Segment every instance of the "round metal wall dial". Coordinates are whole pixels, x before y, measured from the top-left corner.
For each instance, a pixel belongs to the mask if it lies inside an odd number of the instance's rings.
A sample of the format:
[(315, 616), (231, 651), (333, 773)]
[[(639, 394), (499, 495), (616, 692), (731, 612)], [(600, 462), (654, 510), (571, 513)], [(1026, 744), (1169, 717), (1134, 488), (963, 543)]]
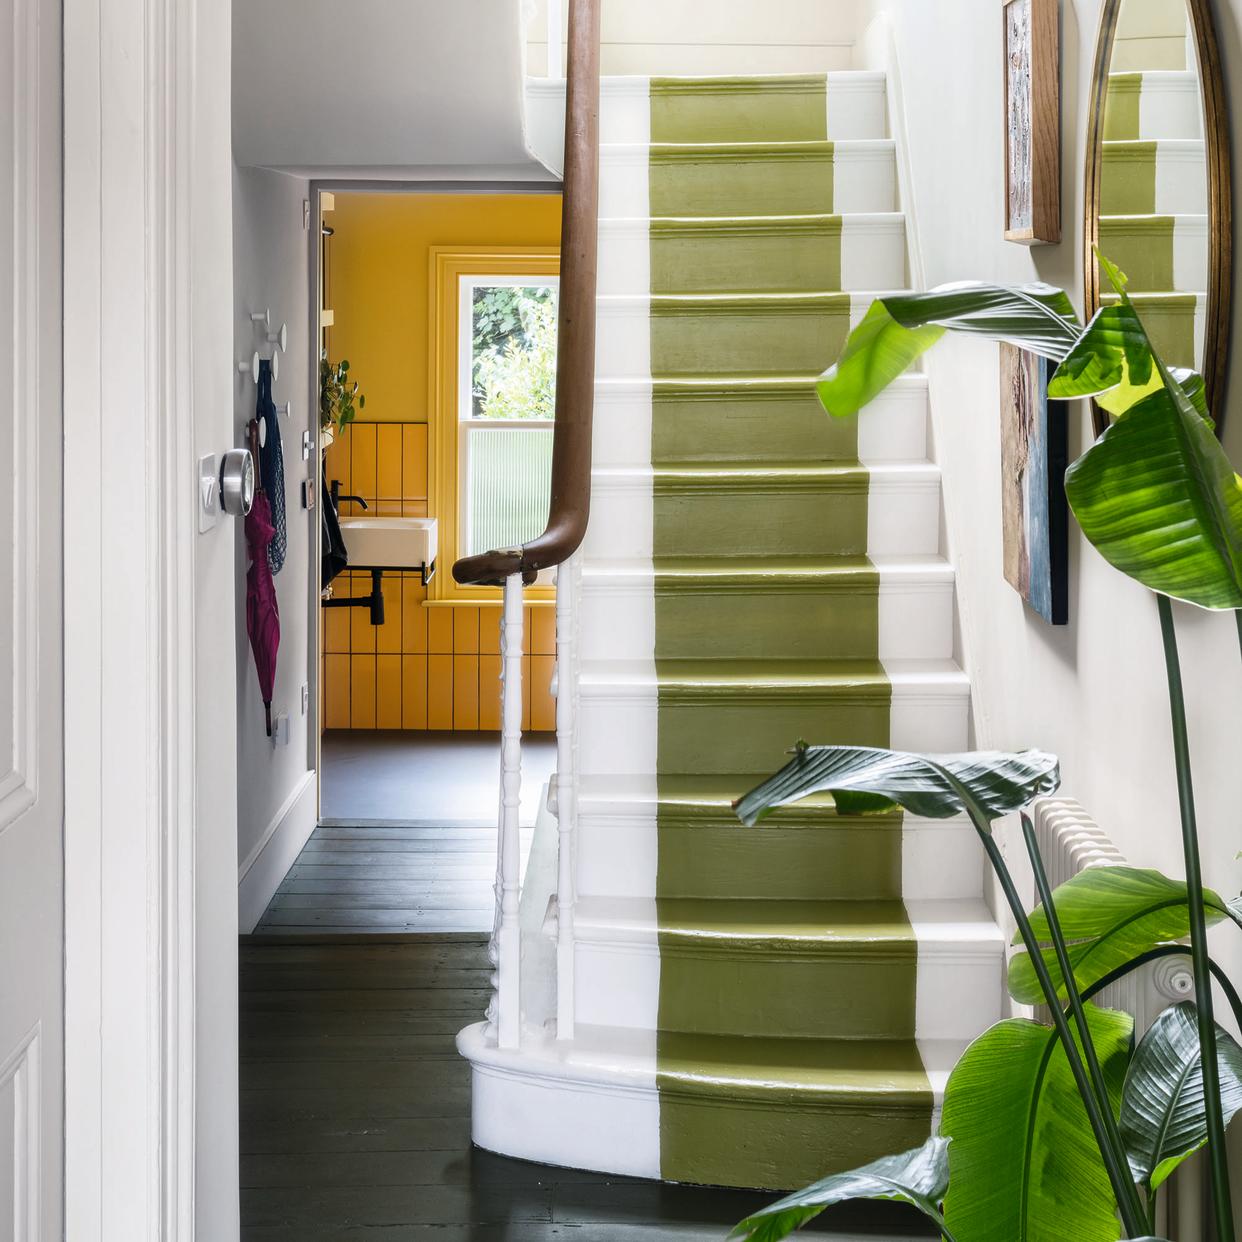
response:
[(255, 463), (249, 449), (232, 449), (225, 453), (222, 460), (220, 479), (220, 499), (223, 510), (233, 516), (246, 516), (252, 508), (255, 491)]

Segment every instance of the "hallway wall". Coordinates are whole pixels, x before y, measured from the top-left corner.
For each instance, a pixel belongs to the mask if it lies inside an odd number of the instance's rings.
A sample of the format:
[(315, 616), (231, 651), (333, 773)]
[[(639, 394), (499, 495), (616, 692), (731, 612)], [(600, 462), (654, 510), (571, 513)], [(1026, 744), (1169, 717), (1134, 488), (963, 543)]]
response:
[[(273, 325), (288, 324), (288, 346), (273, 393), (276, 404), (291, 403), (290, 415), (282, 417), (288, 542), (285, 562), (275, 581), (281, 617), (281, 636), (272, 709), (273, 722), (282, 713), (289, 717), (289, 744), (280, 746), (266, 736), (263, 705), (245, 627), (246, 568), (249, 562), (242, 523), (236, 521), (238, 774), (238, 851), (240, 898), (239, 920), (243, 931), (249, 931), (315, 824), (314, 746), (302, 706), (302, 686), (314, 691), (309, 650), (310, 560), (317, 509), (308, 514), (301, 506), (301, 481), (309, 471), (301, 456), (301, 432), (313, 426), (310, 378), (308, 235), (303, 226), (303, 203), (310, 193), (307, 181), (266, 170), (235, 167), (233, 191), (234, 259), (234, 346), (237, 359), (248, 358), (257, 346), (265, 357), (272, 352), (248, 315), (270, 308)], [(234, 373), (234, 444), (244, 444), (246, 423), (254, 416), (256, 387), (250, 376)]]
[[(949, 338), (928, 356), (936, 456), (944, 472), (946, 537), (959, 573), (959, 639), (973, 686), (974, 741), (980, 748), (1042, 747), (1062, 757), (1065, 795), (1080, 799), (1134, 864), (1183, 873), (1167, 699), (1155, 602), (1151, 595), (1109, 567), (1071, 525), (1070, 624), (1054, 630), (1027, 609), (1002, 578), (997, 346)], [(1065, 0), (1063, 7), (1063, 244), (1029, 249), (1003, 242), (1001, 7), (981, 11), (975, 0), (872, 0), (872, 11), (889, 15), (900, 65), (916, 218), (927, 285), (972, 278), (1012, 283), (1040, 279), (1065, 288), (1081, 308), (1083, 171), (1088, 90), (1100, 0)], [(1242, 865), (1237, 861), (1242, 739), (1242, 669), (1234, 618), (1179, 606), (1177, 614), (1189, 703), (1207, 881), (1228, 896), (1242, 888)], [(1224, 0), (1215, 6), (1234, 117), (1242, 116), (1242, 0)], [(1242, 326), (1235, 315), (1233, 397), (1224, 440), (1236, 462), (1242, 459)], [(1242, 948), (1235, 929), (1220, 929), (1213, 947), (1235, 978), (1242, 969)], [(1089, 414), (1084, 404), (1070, 418), (1071, 459), (1090, 442)], [(972, 66), (969, 89), (945, 90), (945, 63)], [(1020, 837), (1010, 827), (1004, 845), (1011, 859), (1022, 853)], [(885, 37), (873, 28), (867, 45), (879, 49)], [(1242, 167), (1235, 133), (1235, 167)]]

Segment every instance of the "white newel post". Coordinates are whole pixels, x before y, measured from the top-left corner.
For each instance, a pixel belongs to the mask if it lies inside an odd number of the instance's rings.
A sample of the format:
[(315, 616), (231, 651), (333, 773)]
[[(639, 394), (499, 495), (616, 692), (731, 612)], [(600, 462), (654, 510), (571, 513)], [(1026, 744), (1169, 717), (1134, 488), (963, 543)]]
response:
[(499, 1048), (517, 1049), (520, 1037), (520, 920), (521, 852), (520, 825), (523, 616), (524, 604), (521, 574), (513, 574), (505, 579), (501, 628), (502, 664), (502, 739), (496, 887), (496, 916), (490, 955), (495, 971), (493, 978), (494, 993), (488, 1014)]
[(575, 600), (576, 557), (559, 566), (557, 572), (556, 620), (556, 723), (557, 733), (556, 812), (558, 824), (557, 940), (557, 1038), (565, 1041), (574, 1039), (574, 937), (576, 793), (575, 714)]

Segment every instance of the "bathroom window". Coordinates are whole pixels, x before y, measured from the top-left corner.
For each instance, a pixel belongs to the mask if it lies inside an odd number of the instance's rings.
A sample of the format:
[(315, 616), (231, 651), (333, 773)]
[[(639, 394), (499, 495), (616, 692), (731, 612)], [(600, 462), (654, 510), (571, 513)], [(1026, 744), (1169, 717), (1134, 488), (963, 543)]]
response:
[(458, 394), (459, 446), (459, 549), (463, 556), (521, 544), (543, 533), (549, 509), (552, 438), (555, 402), (558, 284), (554, 277), (473, 275), (460, 278)]

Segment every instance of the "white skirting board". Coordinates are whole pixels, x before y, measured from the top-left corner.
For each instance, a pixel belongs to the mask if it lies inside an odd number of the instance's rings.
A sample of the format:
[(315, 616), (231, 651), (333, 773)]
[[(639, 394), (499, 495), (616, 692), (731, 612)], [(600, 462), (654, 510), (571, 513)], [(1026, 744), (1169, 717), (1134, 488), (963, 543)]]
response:
[(256, 846), (239, 867), (238, 896), (238, 924), (240, 934), (248, 934), (254, 930), (279, 886), (308, 840), (316, 825), (316, 772), (312, 770), (303, 775), (265, 830)]

